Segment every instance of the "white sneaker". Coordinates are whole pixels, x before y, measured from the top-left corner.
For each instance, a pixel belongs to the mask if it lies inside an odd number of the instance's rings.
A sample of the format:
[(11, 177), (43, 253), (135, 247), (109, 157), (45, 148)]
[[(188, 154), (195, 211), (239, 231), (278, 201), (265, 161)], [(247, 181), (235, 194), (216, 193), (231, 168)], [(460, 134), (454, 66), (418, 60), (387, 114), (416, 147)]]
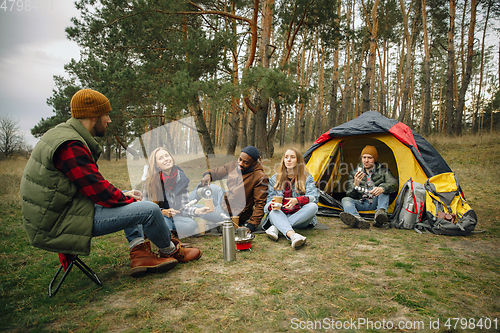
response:
[(275, 241), (278, 241), (278, 229), (274, 226), (272, 226), (265, 231), (269, 238)]
[(300, 247), (305, 243), (307, 238), (297, 233), (294, 233), (291, 237), (291, 247), (295, 249), (299, 248)]

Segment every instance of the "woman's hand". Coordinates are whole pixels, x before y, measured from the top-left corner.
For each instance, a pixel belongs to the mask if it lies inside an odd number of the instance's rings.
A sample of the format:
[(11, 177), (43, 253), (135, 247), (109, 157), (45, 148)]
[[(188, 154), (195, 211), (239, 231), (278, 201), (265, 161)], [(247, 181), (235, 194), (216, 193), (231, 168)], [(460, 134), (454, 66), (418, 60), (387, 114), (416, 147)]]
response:
[(143, 197), (142, 194), (142, 192), (138, 190), (133, 190), (125, 192), (124, 191), (124, 195), (131, 197), (139, 201), (141, 201)]
[(270, 206), (272, 210), (280, 210), (282, 206), (282, 203), (276, 202), (274, 198), (273, 198), (271, 202)]
[(169, 208), (171, 209), (163, 209), (161, 210), (163, 215), (168, 217), (172, 218), (177, 214), (180, 212), (176, 210)]
[(291, 209), (300, 202), (297, 200), (299, 199), (291, 197), (293, 198), (284, 198), (284, 199), (289, 201), (287, 203), (282, 206), (287, 209)]
[(195, 214), (198, 215), (202, 215), (207, 213), (210, 212), (210, 208), (208, 207), (202, 207), (200, 208), (196, 208), (194, 211)]

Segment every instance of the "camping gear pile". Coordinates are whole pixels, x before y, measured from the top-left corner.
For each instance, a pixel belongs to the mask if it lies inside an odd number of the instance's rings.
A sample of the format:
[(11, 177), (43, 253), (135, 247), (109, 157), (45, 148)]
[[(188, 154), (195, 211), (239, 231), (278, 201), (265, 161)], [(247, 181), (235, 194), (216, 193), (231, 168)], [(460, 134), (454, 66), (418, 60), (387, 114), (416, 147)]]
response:
[[(319, 137), (303, 156), (320, 192), (320, 199), (318, 205), (318, 215), (337, 217), (342, 211), (341, 199), (345, 196), (345, 185), (350, 171), (358, 165), (361, 150), (368, 144), (377, 147), (379, 161), (387, 166), (398, 181), (398, 192), (392, 196), (388, 212), (393, 227), (450, 235), (466, 235), (473, 231), (477, 221), (477, 216), (467, 203), (455, 175), (437, 150), (424, 138), (404, 124), (394, 119), (390, 119), (374, 111), (368, 111), (354, 119), (331, 129)], [(360, 211), (360, 216), (372, 219), (375, 211)]]

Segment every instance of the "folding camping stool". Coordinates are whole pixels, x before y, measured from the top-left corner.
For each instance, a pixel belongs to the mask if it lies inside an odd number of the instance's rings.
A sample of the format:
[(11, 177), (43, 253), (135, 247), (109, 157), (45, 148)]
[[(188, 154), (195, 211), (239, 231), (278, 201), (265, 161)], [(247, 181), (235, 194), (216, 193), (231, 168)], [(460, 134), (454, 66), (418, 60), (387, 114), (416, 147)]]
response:
[(52, 292), (52, 288), (54, 284), (56, 279), (61, 271), (64, 267), (62, 262), (56, 273), (52, 279), (49, 285), (48, 295), (51, 297), (55, 296), (62, 284), (74, 265), (80, 269), (84, 273), (95, 283), (99, 286), (103, 286), (97, 275), (76, 255), (69, 255), (63, 254), (69, 263), (56, 288)]

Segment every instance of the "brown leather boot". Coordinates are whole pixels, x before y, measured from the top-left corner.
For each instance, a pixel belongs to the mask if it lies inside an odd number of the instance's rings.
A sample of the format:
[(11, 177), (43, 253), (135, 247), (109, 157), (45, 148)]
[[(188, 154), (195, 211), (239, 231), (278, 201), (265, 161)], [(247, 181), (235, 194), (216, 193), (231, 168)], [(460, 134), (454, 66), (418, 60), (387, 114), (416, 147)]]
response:
[(183, 263), (190, 261), (199, 259), (202, 254), (201, 250), (192, 247), (188, 248), (184, 247), (178, 239), (172, 237), (171, 240), (176, 246), (176, 250), (171, 254), (168, 255), (163, 253), (160, 250), (160, 258), (175, 258), (178, 262)]
[(134, 277), (140, 276), (145, 274), (149, 272), (165, 272), (175, 267), (178, 262), (174, 257), (162, 258), (158, 257), (155, 253), (151, 251), (151, 247), (148, 241), (135, 246), (130, 252), (130, 264), (131, 270), (130, 275)]

